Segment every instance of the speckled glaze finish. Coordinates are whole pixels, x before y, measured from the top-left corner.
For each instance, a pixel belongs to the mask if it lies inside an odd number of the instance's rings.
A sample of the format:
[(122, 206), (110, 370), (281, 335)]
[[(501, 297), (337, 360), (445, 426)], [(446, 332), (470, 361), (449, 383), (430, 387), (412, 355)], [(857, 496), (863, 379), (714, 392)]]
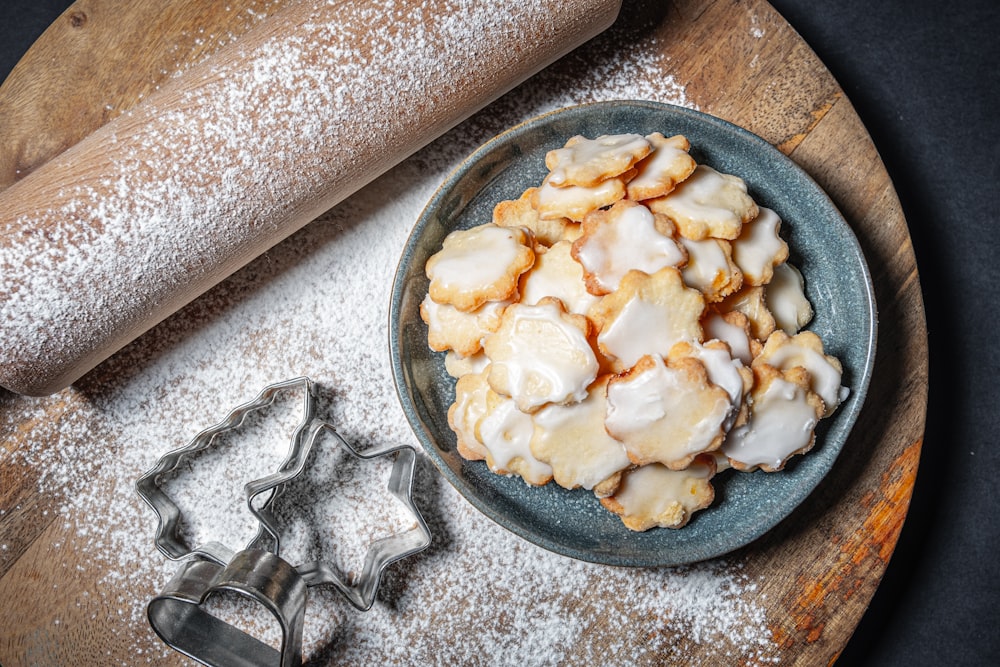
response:
[[(617, 566), (657, 566), (687, 564), (719, 556), (751, 543), (787, 517), (814, 489), (835, 463), (863, 404), (874, 364), (877, 319), (873, 288), (867, 265), (853, 232), (823, 190), (792, 161), (761, 138), (720, 119), (685, 108), (645, 101), (616, 101), (570, 107), (532, 119), (492, 139), (459, 165), (434, 195), (420, 217), (403, 252), (392, 291), (390, 317), (390, 344), (394, 377), (404, 412), (430, 459), (457, 490), (484, 514), (518, 535), (546, 549), (578, 559)], [(655, 131), (688, 136), (696, 161), (743, 178), (756, 202), (776, 211), (783, 220), (782, 232), (791, 249), (790, 261), (802, 271), (816, 315), (808, 327), (823, 338), (827, 352), (841, 359), (850, 396), (817, 430), (817, 444), (807, 456), (796, 457), (779, 473), (725, 471), (715, 477), (716, 501), (681, 530), (655, 529), (642, 533), (631, 532), (587, 490), (566, 490), (553, 483), (540, 488), (527, 486), (520, 478), (495, 475), (481, 462), (468, 462), (457, 453), (455, 436), (447, 425), (447, 410), (453, 399), (455, 381), (444, 371), (444, 354), (431, 351), (426, 344), (427, 331), (417, 309), (428, 288), (423, 266), (450, 231), (489, 222), (496, 202), (517, 197), (528, 187), (539, 183), (547, 172), (543, 156), (578, 133), (589, 137), (628, 132), (647, 134)]]

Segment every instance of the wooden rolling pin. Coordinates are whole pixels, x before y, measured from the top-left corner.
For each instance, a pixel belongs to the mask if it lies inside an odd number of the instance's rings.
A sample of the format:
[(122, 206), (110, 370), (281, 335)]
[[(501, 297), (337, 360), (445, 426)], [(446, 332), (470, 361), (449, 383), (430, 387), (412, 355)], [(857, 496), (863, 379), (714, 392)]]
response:
[(483, 106), (609, 26), (618, 14), (620, 0), (334, 0), (291, 4), (203, 62), (177, 75), (150, 97), (0, 193), (0, 386), (20, 394), (43, 395), (65, 388), (136, 337)]

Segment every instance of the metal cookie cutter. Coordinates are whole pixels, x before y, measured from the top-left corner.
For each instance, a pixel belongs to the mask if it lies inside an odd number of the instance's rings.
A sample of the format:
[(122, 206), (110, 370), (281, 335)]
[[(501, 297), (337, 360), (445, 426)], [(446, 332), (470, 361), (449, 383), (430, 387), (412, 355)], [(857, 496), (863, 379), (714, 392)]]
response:
[[(163, 590), (148, 605), (147, 614), (154, 631), (172, 648), (210, 667), (262, 667), (266, 665), (285, 667), (301, 664), (301, 646), (308, 587), (330, 584), (339, 590), (355, 608), (366, 612), (373, 605), (382, 575), (388, 564), (427, 548), (432, 536), (411, 497), (416, 449), (403, 445), (360, 454), (330, 424), (316, 417), (315, 385), (306, 377), (269, 385), (252, 400), (232, 410), (221, 422), (202, 431), (187, 445), (164, 455), (157, 464), (137, 480), (135, 489), (160, 519), (154, 540), (158, 549), (170, 559), (186, 561)], [(377, 540), (369, 546), (361, 575), (353, 586), (342, 580), (329, 563), (319, 560), (294, 566), (280, 556), (280, 531), (272, 505), (283, 495), (287, 483), (302, 473), (315, 442), (324, 431), (333, 435), (336, 443), (354, 457), (365, 460), (383, 456), (396, 456), (387, 488), (411, 513), (415, 523), (408, 530)], [(291, 436), (288, 454), (275, 472), (244, 484), (245, 504), (260, 524), (256, 535), (239, 550), (215, 541), (191, 547), (179, 537), (180, 509), (159, 485), (160, 478), (176, 469), (183, 460), (210, 447), (218, 435), (238, 428), (250, 412), (270, 406), (282, 390), (304, 388), (303, 416)], [(281, 630), (281, 645), (278, 650), (207, 612), (203, 607), (212, 595), (226, 590), (256, 602), (276, 618)]]

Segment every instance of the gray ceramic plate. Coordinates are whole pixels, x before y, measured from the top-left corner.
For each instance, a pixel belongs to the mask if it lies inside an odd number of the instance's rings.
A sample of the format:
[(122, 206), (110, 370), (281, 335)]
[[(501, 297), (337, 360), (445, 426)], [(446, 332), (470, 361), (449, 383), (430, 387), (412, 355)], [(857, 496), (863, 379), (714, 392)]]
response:
[[(476, 508), (514, 533), (546, 549), (585, 561), (624, 566), (657, 566), (689, 563), (719, 556), (750, 543), (776, 525), (804, 500), (832, 467), (861, 409), (873, 365), (876, 330), (875, 306), (869, 273), (855, 236), (825, 193), (794, 163), (762, 139), (725, 121), (691, 110), (658, 103), (623, 101), (584, 105), (556, 111), (523, 123), (485, 144), (458, 167), (436, 193), (420, 217), (405, 248), (393, 286), (390, 317), (390, 340), (394, 377), (404, 412), (427, 453), (442, 473)], [(530, 487), (520, 479), (493, 475), (483, 462), (467, 462), (457, 453), (455, 437), (447, 423), (447, 410), (454, 397), (454, 381), (444, 370), (444, 354), (429, 351), (418, 307), (428, 288), (423, 266), (450, 231), (489, 222), (495, 202), (515, 198), (545, 175), (544, 155), (575, 135), (595, 136), (629, 132), (647, 134), (655, 131), (688, 136), (696, 161), (744, 178), (757, 203), (775, 210), (783, 220), (783, 232), (792, 249), (791, 262), (801, 269), (816, 316), (808, 327), (823, 338), (827, 351), (841, 359), (850, 396), (833, 416), (821, 422), (816, 446), (808, 455), (794, 458), (780, 474), (723, 472), (715, 478), (716, 502), (680, 530), (655, 529), (642, 533), (630, 532), (587, 491), (562, 489), (553, 483), (540, 488)]]

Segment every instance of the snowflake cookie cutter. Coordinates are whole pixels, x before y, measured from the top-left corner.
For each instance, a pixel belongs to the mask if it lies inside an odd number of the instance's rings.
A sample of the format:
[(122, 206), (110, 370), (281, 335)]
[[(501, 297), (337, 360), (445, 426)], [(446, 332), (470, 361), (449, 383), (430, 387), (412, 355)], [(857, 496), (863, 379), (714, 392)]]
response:
[[(432, 542), (430, 532), (412, 497), (416, 450), (407, 444), (360, 453), (328, 423), (316, 417), (316, 392), (314, 382), (302, 377), (266, 386), (255, 398), (233, 409), (223, 420), (199, 433), (188, 445), (164, 454), (155, 466), (138, 479), (134, 488), (159, 517), (154, 541), (159, 551), (172, 560), (185, 561), (161, 593), (150, 601), (146, 613), (153, 630), (168, 646), (210, 667), (235, 665), (288, 667), (301, 664), (301, 646), (308, 588), (332, 585), (357, 609), (365, 612), (373, 606), (383, 573), (390, 564), (423, 550)], [(332, 434), (336, 445), (358, 460), (367, 461), (382, 457), (395, 457), (387, 488), (414, 519), (410, 528), (373, 541), (368, 547), (362, 572), (353, 585), (344, 580), (328, 562), (319, 559), (294, 566), (280, 556), (281, 534), (272, 506), (283, 495), (287, 483), (301, 475), (317, 439), (324, 433)], [(161, 477), (177, 469), (184, 460), (209, 448), (218, 435), (239, 428), (248, 414), (271, 405), (282, 390), (303, 389), (302, 417), (291, 436), (287, 455), (274, 473), (246, 482), (243, 488), (246, 505), (259, 524), (256, 535), (238, 550), (215, 540), (191, 547), (180, 536), (181, 509), (158, 484)], [(215, 617), (204, 608), (213, 595), (231, 591), (262, 606), (277, 622), (281, 630), (281, 648), (276, 648)]]

